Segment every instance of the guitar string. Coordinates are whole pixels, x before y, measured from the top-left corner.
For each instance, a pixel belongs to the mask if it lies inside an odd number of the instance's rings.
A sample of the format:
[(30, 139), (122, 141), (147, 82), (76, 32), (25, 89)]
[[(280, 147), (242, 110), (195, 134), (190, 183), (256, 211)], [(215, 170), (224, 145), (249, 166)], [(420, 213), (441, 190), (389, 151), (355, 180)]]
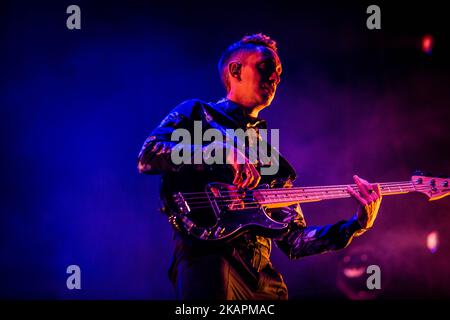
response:
[[(328, 191), (332, 192), (338, 190), (346, 190), (346, 187), (349, 186), (356, 190), (357, 186), (356, 183), (352, 185), (347, 185), (332, 187), (316, 187), (312, 188), (308, 187), (286, 188), (268, 189), (261, 189), (249, 190), (252, 192), (261, 192), (267, 194), (272, 194), (279, 193), (283, 191), (298, 192), (304, 192), (319, 191), (324, 192)], [(202, 198), (207, 197), (208, 194), (215, 194), (211, 191), (202, 191), (204, 192), (188, 193), (181, 193), (185, 199), (191, 199)], [(410, 187), (414, 185), (410, 182), (405, 183), (400, 183), (380, 184), (380, 189), (399, 187)], [(239, 190), (227, 190), (219, 192), (222, 194), (226, 194), (239, 193)], [(198, 195), (203, 195), (199, 198)]]
[[(322, 189), (315, 188), (315, 190), (311, 190), (306, 187), (304, 188), (280, 188), (277, 190), (262, 189), (260, 190), (253, 190), (249, 191), (253, 194), (256, 192), (261, 192), (262, 195), (270, 195), (268, 196), (284, 193), (294, 194), (303, 193), (310, 195), (319, 194), (328, 194), (338, 192), (347, 192), (346, 188), (340, 188), (334, 187), (330, 188)], [(207, 196), (210, 195), (214, 196), (213, 192), (207, 191), (209, 192), (200, 192), (197, 194), (201, 194), (204, 196), (193, 196), (187, 197), (184, 193), (180, 193), (186, 201), (194, 202), (192, 200), (207, 200), (211, 197)], [(384, 185), (379, 188), (383, 191), (384, 189), (405, 188), (412, 188), (411, 182), (406, 184), (396, 184)], [(232, 191), (219, 192), (222, 194), (229, 194), (231, 195), (240, 193), (236, 190)], [(355, 190), (359, 190), (356, 185), (348, 185)], [(223, 198), (222, 196), (219, 197)]]
[[(247, 202), (243, 201), (244, 204), (244, 208), (236, 209), (231, 210), (231, 211), (240, 210), (260, 208), (260, 207), (265, 205), (266, 204), (275, 204), (278, 202), (267, 202), (265, 203), (264, 201), (260, 202), (255, 201), (251, 202)], [(348, 193), (346, 194), (337, 194), (334, 196), (329, 197), (326, 199), (335, 199), (348, 198), (353, 197)], [(191, 209), (202, 209), (211, 208), (210, 203), (211, 202), (205, 202), (209, 204), (210, 205), (204, 206), (192, 205), (188, 207)], [(297, 203), (302, 203), (302, 201), (300, 200), (296, 200), (286, 201), (287, 199), (284, 201), (279, 201), (278, 203), (288, 202)], [(427, 188), (422, 188), (420, 189), (416, 189), (408, 191), (404, 191), (406, 194), (407, 192), (422, 191), (429, 189)], [(399, 194), (396, 192), (388, 193), (390, 192), (382, 194), (383, 196), (387, 196), (395, 194)], [(308, 199), (312, 201), (318, 201), (322, 200), (320, 198), (316, 199), (310, 199), (312, 198)], [(226, 204), (219, 204), (219, 206), (226, 206)], [(247, 206), (246, 208), (245, 206), (246, 204)], [(232, 200), (235, 201), (237, 200)], [(308, 201), (303, 201), (306, 202)]]
[[(275, 194), (269, 194), (268, 197), (272, 196), (277, 200), (281, 200), (278, 202), (282, 202), (285, 200), (291, 200), (287, 198), (297, 197), (301, 197), (306, 199), (309, 198), (313, 198), (319, 196), (323, 196), (327, 197), (331, 196), (336, 195), (348, 194), (347, 190), (342, 190), (342, 189), (331, 191), (325, 191), (304, 193), (300, 191), (296, 191), (292, 192), (289, 191), (291, 189), (286, 189), (287, 191), (285, 193), (289, 195), (277, 196), (276, 192)], [(240, 201), (251, 200), (256, 200), (253, 196), (243, 198), (229, 199), (225, 197), (214, 197), (219, 200), (215, 202), (232, 202), (242, 200)], [(205, 197), (206, 198), (197, 198), (193, 199), (191, 198), (184, 199), (191, 204), (210, 203), (209, 198)], [(384, 193), (395, 192), (394, 193), (415, 191), (417, 189), (407, 189), (407, 187), (397, 190), (384, 191)], [(383, 194), (383, 189), (381, 193)], [(202, 201), (195, 201), (200, 200)]]
[[(286, 188), (264, 189), (257, 189), (260, 190), (264, 190), (265, 192), (269, 191), (273, 191), (285, 189), (294, 190), (301, 190), (306, 189), (304, 190), (323, 189), (344, 188), (348, 186), (352, 186), (354, 187), (358, 185), (354, 184), (343, 184), (343, 185), (321, 186), (299, 187)], [(403, 185), (408, 184), (413, 184), (413, 182), (411, 181), (402, 181), (398, 182), (390, 182), (372, 183), (374, 184), (378, 184), (387, 186), (388, 185), (397, 185), (395, 184)], [(206, 193), (204, 192), (206, 191), (201, 191), (199, 192), (182, 192), (183, 196), (202, 194)], [(236, 192), (236, 190), (229, 190), (231, 191), (225, 190), (227, 191), (220, 191), (223, 192)]]
[[(285, 192), (289, 195), (286, 195), (274, 198), (279, 202), (283, 202), (287, 200), (293, 200), (291, 198), (296, 197), (300, 197), (304, 199), (310, 199), (327, 197), (339, 196), (343, 195), (348, 194), (347, 190), (338, 189), (340, 190), (329, 191), (325, 192), (316, 192), (302, 193), (301, 191), (289, 192)], [(256, 200), (253, 196), (245, 197), (246, 198), (229, 199), (221, 196), (215, 198), (218, 203), (252, 200)], [(192, 205), (199, 204), (210, 203), (209, 198), (198, 198), (192, 199), (185, 199), (185, 201)], [(382, 194), (395, 193), (409, 192), (418, 190), (415, 188), (408, 188), (407, 187), (392, 191), (390, 187), (389, 190), (382, 190)], [(273, 194), (268, 194), (269, 197), (275, 195)], [(426, 187), (422, 190), (429, 189)], [(267, 199), (261, 200), (263, 201)]]
[[(232, 211), (236, 211), (254, 209), (259, 209), (264, 206), (264, 202), (263, 204), (257, 203), (253, 203), (255, 204), (247, 204), (243, 207), (235, 208), (227, 208), (227, 210)], [(200, 206), (191, 208), (192, 210), (205, 209), (211, 209), (211, 206), (209, 205), (207, 206)], [(347, 196), (343, 197), (330, 198), (327, 200), (340, 199), (345, 198), (349, 198), (352, 196)], [(291, 201), (294, 202), (291, 204), (299, 203), (303, 203), (300, 201)], [(221, 207), (225, 207), (225, 205), (221, 204), (223, 205), (218, 205)]]
[[(315, 199), (309, 198), (311, 199), (302, 199), (306, 201), (298, 199), (288, 199), (272, 201), (240, 201), (234, 200), (236, 203), (236, 207), (241, 207), (239, 206), (244, 205), (243, 209), (250, 208), (251, 205), (255, 205), (255, 208), (267, 204), (272, 204), (283, 203), (285, 202), (294, 204), (297, 203), (308, 202), (308, 200), (313, 202), (318, 201), (324, 200), (319, 198)], [(206, 202), (207, 203), (198, 203), (194, 205), (188, 206), (192, 209), (196, 209), (211, 208), (210, 203)], [(349, 194), (336, 195), (329, 197), (326, 200), (340, 199), (345, 198), (349, 198), (352, 196)], [(221, 202), (217, 204), (220, 206), (225, 206), (229, 204)], [(203, 206), (200, 204), (207, 204), (207, 206)], [(393, 195), (391, 194), (384, 194), (387, 195)], [(233, 202), (230, 203), (233, 204)]]
[[(260, 189), (250, 190), (250, 192), (260, 192), (266, 194), (273, 194), (287, 192), (291, 193), (302, 192), (308, 193), (317, 192), (329, 192), (342, 191), (346, 190), (346, 187), (349, 186), (354, 189), (356, 189), (359, 187), (355, 184), (348, 185), (325, 187), (302, 187), (288, 188), (266, 189)], [(185, 200), (202, 199), (209, 198), (208, 195), (214, 195), (214, 192), (210, 191), (205, 191), (201, 192), (196, 192), (186, 193), (182, 192), (181, 194)], [(380, 184), (380, 189), (393, 188), (411, 187), (414, 185), (410, 182), (403, 183), (386, 183)], [(220, 191), (220, 194), (235, 194), (239, 193), (239, 190), (227, 190), (223, 191)], [(202, 195), (200, 197), (197, 195)]]

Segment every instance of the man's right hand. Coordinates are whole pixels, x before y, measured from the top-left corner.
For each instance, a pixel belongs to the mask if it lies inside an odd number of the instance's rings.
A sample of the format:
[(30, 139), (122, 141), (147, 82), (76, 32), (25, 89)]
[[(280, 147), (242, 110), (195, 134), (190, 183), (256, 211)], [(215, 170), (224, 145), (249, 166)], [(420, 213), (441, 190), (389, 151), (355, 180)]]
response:
[(225, 156), (225, 160), (226, 164), (230, 166), (233, 172), (234, 179), (232, 184), (239, 188), (245, 188), (252, 189), (256, 187), (260, 181), (261, 177), (254, 164), (251, 163), (244, 153), (233, 145), (226, 143), (216, 141), (207, 146), (207, 148), (215, 149), (218, 148), (222, 148)]
[(226, 159), (227, 163), (232, 167), (234, 174), (234, 178), (233, 183), (236, 187), (241, 188), (245, 188), (252, 189), (256, 187), (260, 181), (261, 177), (254, 164), (250, 163), (247, 157), (238, 149), (231, 145), (230, 151), (227, 155)]

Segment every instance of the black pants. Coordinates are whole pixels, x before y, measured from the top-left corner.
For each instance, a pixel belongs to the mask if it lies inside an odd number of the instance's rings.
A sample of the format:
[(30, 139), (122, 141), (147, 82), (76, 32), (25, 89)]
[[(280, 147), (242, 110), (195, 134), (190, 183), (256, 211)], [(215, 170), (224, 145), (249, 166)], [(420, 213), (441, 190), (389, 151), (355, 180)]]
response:
[(195, 253), (183, 251), (176, 255), (174, 262), (171, 268), (171, 279), (176, 291), (177, 299), (188, 300), (273, 300), (286, 300), (288, 297), (288, 291), (281, 275), (274, 269), (269, 261), (259, 272), (248, 264), (236, 250), (226, 251), (217, 250), (210, 252)]

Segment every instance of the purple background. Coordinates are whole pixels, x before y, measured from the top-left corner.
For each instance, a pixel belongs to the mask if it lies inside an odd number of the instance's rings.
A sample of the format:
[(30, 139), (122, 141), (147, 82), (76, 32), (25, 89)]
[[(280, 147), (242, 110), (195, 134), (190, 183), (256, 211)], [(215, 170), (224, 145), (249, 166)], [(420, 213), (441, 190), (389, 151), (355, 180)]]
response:
[[(280, 128), (281, 150), (298, 171), (297, 185), (319, 185), (351, 183), (353, 173), (372, 181), (405, 181), (415, 169), (450, 174), (449, 34), (445, 29), (445, 9), (428, 1), (425, 5), (394, 7), (382, 4), (382, 30), (369, 31), (366, 27), (366, 8), (370, 3), (336, 4), (321, 2), (293, 7), (286, 5), (228, 3), (218, 6), (187, 1), (183, 4), (157, 5), (134, 1), (94, 3), (90, 1), (76, 1), (82, 12), (82, 30), (66, 30), (66, 8), (72, 1), (3, 2), (0, 12), (1, 67), (2, 73), (0, 102), (1, 164), (0, 297), (26, 299), (173, 299), (174, 293), (167, 277), (167, 270), (172, 253), (171, 230), (164, 216), (158, 212), (158, 176), (141, 176), (136, 169), (137, 153), (150, 130), (179, 102), (193, 97), (215, 102), (224, 95), (216, 68), (221, 51), (246, 33), (265, 32), (278, 41), (284, 72), (275, 101), (260, 115), (269, 120), (270, 128)], [(369, 261), (382, 267), (382, 289), (378, 299), (450, 297), (449, 255), (450, 197), (430, 203), (420, 193), (385, 198), (375, 228), (341, 251), (290, 262), (277, 248), (273, 253), (274, 264), (284, 275), (292, 299), (326, 297), (340, 300), (346, 297), (336, 284), (343, 258), (355, 252), (370, 253)], [(356, 208), (356, 201), (349, 199), (303, 205), (308, 224), (324, 224), (351, 217)], [(82, 271), (82, 290), (66, 290), (66, 266), (78, 264)], [(440, 233), (440, 248), (432, 255), (425, 246), (426, 236), (432, 229)], [(431, 56), (420, 51), (421, 37), (427, 33), (434, 35), (435, 46)]]

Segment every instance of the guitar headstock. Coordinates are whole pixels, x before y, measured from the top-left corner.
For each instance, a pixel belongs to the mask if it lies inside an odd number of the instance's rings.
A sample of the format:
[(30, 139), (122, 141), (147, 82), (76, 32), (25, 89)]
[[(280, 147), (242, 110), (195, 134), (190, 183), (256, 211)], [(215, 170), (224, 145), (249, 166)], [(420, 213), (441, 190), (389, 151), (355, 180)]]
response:
[(429, 174), (424, 174), (420, 172), (415, 172), (413, 176), (411, 177), (411, 181), (416, 191), (423, 193), (429, 198), (429, 201), (432, 201), (440, 199), (450, 194), (450, 178), (444, 176), (434, 177)]

